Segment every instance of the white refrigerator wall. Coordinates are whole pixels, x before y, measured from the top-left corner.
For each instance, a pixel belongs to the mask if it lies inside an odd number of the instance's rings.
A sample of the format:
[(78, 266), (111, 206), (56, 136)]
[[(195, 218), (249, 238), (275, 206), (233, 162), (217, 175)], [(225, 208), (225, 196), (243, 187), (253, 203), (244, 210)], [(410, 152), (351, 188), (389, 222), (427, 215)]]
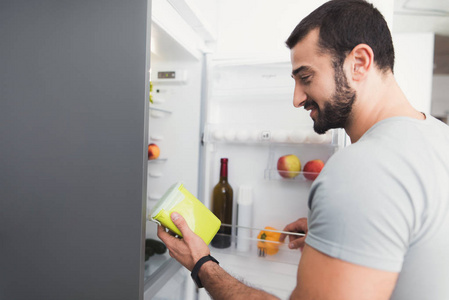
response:
[[(150, 80), (154, 84), (151, 92), (153, 103), (149, 104), (149, 119), (148, 142), (157, 144), (161, 152), (157, 160), (148, 160), (147, 193), (147, 215), (158, 200), (172, 184), (180, 181), (184, 183), (188, 190), (196, 196), (198, 191), (199, 164), (201, 95), (202, 73), (202, 61), (197, 57), (198, 53), (187, 45), (181, 43), (173, 36), (168, 33), (166, 25), (170, 23), (163, 20), (159, 23), (152, 23), (151, 56), (151, 75)], [(145, 278), (146, 282), (145, 299), (169, 300), (182, 299), (195, 299), (194, 284), (190, 279), (187, 271), (172, 263), (167, 251), (164, 255), (156, 254), (150, 257), (145, 263)], [(157, 239), (157, 225), (151, 221), (146, 223), (146, 238)], [(169, 79), (158, 79), (159, 72), (175, 72), (175, 78)]]
[[(290, 77), (290, 63), (274, 63), (272, 64), (218, 65), (211, 68), (208, 84), (210, 93), (207, 102), (206, 130), (205, 135), (206, 147), (205, 198), (205, 203), (209, 205), (212, 188), (219, 180), (220, 157), (229, 157), (229, 180), (234, 190), (234, 195), (238, 196), (239, 186), (249, 186), (253, 188), (254, 207), (253, 218), (255, 228), (271, 226), (281, 229), (286, 225), (286, 220), (294, 220), (307, 214), (307, 198), (310, 182), (303, 180), (292, 181), (266, 179), (273, 176), (277, 179), (276, 162), (281, 155), (296, 154), (304, 165), (307, 161), (314, 159), (327, 160), (335, 149), (330, 145), (331, 135), (319, 136), (313, 132), (311, 120), (306, 111), (294, 108), (292, 104), (293, 92), (293, 81)], [(291, 143), (296, 138), (296, 143)]]
[[(232, 274), (256, 287), (271, 292), (285, 300), (295, 286), (296, 269), (300, 258), (300, 251), (291, 250), (285, 245), (281, 245), (278, 253), (272, 256), (258, 257), (257, 236), (260, 230), (268, 226), (281, 230), (289, 223), (301, 217), (306, 217), (308, 212), (307, 199), (311, 183), (301, 175), (294, 179), (283, 179), (278, 174), (276, 166), (278, 158), (284, 155), (295, 154), (300, 160), (303, 166), (309, 160), (320, 159), (326, 162), (337, 149), (338, 138), (331, 133), (321, 136), (313, 132), (311, 119), (306, 111), (294, 108), (292, 103), (293, 95), (293, 81), (290, 76), (291, 68), (289, 62), (265, 63), (228, 63), (209, 61), (207, 86), (208, 86), (205, 134), (205, 164), (203, 192), (205, 205), (210, 207), (212, 190), (219, 178), (220, 158), (229, 157), (228, 170), (229, 181), (234, 191), (234, 224), (240, 226), (242, 221), (252, 229), (248, 235), (248, 229), (237, 228), (237, 236), (230, 249), (222, 250), (211, 248), (212, 254), (222, 261), (221, 265)], [(244, 220), (240, 220), (236, 217), (241, 199), (239, 191), (241, 187), (252, 188), (252, 213), (246, 214)], [(239, 249), (239, 241), (249, 245), (244, 249)], [(241, 238), (242, 232), (246, 239)]]
[(160, 149), (159, 160), (149, 161), (149, 188), (148, 195), (150, 201), (159, 199), (168, 188), (177, 181), (182, 181), (188, 190), (197, 195), (200, 134), (200, 96), (201, 66), (197, 63), (193, 62), (159, 63), (154, 61), (152, 65), (152, 73), (158, 70), (167, 71), (173, 71), (186, 74), (187, 78), (186, 83), (153, 82), (153, 104), (150, 104), (150, 120), (149, 141), (158, 145)]
[[(177, 182), (183, 182), (186, 188), (194, 195), (198, 194), (199, 155), (200, 139), (201, 88), (202, 80), (202, 63), (182, 47), (163, 30), (159, 26), (153, 25), (154, 47), (159, 50), (151, 54), (151, 79), (153, 86), (152, 93), (153, 103), (149, 105), (149, 143), (155, 143), (160, 149), (159, 159), (148, 161), (148, 207), (152, 208), (170, 186)], [(177, 78), (169, 79), (158, 79), (158, 72), (175, 72)], [(147, 236), (155, 237), (156, 227), (154, 223), (147, 223)]]

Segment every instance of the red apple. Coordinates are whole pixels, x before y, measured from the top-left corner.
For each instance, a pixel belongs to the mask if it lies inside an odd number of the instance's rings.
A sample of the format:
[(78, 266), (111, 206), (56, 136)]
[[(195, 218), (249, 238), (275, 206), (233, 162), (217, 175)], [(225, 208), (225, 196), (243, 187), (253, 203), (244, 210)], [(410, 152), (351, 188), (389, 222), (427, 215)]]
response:
[(160, 153), (160, 149), (159, 148), (156, 144), (152, 143), (148, 145), (148, 160), (153, 160), (158, 158)]
[(300, 161), (298, 157), (292, 154), (288, 154), (290, 155), (285, 155), (279, 158), (277, 164), (277, 169), (280, 175), (284, 178), (293, 178), (297, 176), (301, 170), (301, 165)]
[(304, 173), (304, 177), (309, 180), (313, 180), (312, 181), (316, 179), (324, 166), (324, 162), (321, 160), (319, 159), (315, 159), (317, 160), (312, 160), (307, 162), (304, 167), (303, 171)]

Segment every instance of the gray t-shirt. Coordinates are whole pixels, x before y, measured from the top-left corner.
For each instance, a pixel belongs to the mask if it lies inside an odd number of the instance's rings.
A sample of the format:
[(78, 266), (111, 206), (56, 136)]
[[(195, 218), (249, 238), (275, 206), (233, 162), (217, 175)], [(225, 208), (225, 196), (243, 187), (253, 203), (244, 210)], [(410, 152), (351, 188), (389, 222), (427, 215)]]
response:
[(359, 141), (339, 151), (329, 159), (319, 176), (312, 185), (309, 201), (309, 230), (306, 243), (312, 247), (332, 257), (367, 267), (389, 271), (400, 272), (397, 284), (391, 299), (415, 300), (432, 299), (449, 299), (449, 126), (428, 115), (425, 121), (402, 117), (390, 118), (377, 123), (365, 133)]

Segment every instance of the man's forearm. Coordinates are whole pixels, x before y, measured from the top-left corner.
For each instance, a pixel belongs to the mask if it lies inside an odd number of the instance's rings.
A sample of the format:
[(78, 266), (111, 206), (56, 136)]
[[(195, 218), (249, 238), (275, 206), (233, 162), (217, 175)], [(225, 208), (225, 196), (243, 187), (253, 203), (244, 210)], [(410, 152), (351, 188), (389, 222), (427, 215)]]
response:
[(251, 299), (278, 299), (278, 298), (261, 290), (249, 287), (230, 275), (217, 264), (213, 262), (206, 262), (201, 268), (198, 275), (203, 285), (210, 294), (214, 300), (225, 300), (230, 299), (237, 300), (244, 299), (246, 300)]

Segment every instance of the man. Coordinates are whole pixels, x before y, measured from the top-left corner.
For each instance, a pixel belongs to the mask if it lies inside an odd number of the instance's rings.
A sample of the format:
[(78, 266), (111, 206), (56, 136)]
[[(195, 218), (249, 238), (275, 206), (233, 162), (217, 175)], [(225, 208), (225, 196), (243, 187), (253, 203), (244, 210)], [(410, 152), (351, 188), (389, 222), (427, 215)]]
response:
[[(336, 0), (325, 3), (299, 23), (286, 42), (291, 51), (292, 75), (295, 81), (294, 106), (309, 109), (316, 133), (323, 133), (332, 128), (344, 128), (353, 143), (332, 156), (312, 186), (309, 198), (309, 229), (304, 218), (286, 226), (285, 231), (308, 231), (306, 240), (291, 238), (289, 246), (293, 248), (304, 247), (298, 269), (297, 284), (290, 299), (449, 299), (449, 258), (446, 254), (449, 244), (449, 128), (441, 122), (414, 109), (399, 88), (393, 76), (394, 52), (390, 33), (383, 17), (372, 5), (362, 0)], [(204, 259), (199, 264), (198, 278), (214, 299), (268, 299), (276, 297), (246, 286), (228, 274), (214, 261), (208, 261), (201, 265)], [(173, 212), (172, 218), (183, 234), (182, 241), (173, 237), (158, 227), (158, 234), (170, 250), (170, 254), (191, 271), (202, 257), (209, 255), (209, 250), (202, 240), (192, 233), (181, 216)]]

